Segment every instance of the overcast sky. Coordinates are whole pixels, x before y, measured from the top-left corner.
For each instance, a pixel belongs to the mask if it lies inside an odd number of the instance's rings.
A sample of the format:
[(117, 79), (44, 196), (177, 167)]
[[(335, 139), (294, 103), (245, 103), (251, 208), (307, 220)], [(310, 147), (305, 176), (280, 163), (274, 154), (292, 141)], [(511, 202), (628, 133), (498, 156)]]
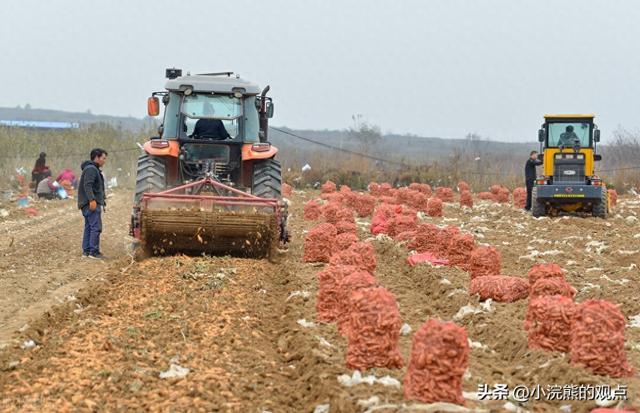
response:
[(493, 139), (515, 141), (534, 140), (544, 112), (594, 112), (605, 139), (615, 128), (640, 129), (640, 2), (617, 0), (526, 1), (506, 0), (452, 0), (380, 1), (374, 0), (270, 1), (176, 1), (6, 0), (1, 4), (0, 47), (0, 107), (29, 104), (33, 107), (140, 117), (145, 116), (147, 95), (164, 87), (164, 68), (175, 66), (194, 72), (232, 70), (264, 86), (270, 83), (277, 113), (272, 124), (300, 128), (344, 129), (352, 125), (352, 115), (359, 114), (387, 132), (458, 138), (472, 131)]

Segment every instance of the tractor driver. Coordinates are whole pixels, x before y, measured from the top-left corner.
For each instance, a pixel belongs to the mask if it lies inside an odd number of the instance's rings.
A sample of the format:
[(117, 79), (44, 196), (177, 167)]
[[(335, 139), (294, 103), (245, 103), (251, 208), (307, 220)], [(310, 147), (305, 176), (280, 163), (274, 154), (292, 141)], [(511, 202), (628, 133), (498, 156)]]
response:
[[(198, 139), (204, 139), (223, 140), (231, 138), (222, 121), (218, 119), (199, 119), (196, 123), (193, 133), (192, 132), (191, 138)], [(209, 102), (205, 102), (203, 109), (203, 114), (207, 116), (212, 116), (214, 113), (214, 108)]]
[(570, 147), (575, 145), (579, 145), (580, 141), (578, 137), (575, 133), (572, 125), (568, 125), (566, 128), (566, 132), (562, 133), (558, 142), (558, 146), (566, 147)]

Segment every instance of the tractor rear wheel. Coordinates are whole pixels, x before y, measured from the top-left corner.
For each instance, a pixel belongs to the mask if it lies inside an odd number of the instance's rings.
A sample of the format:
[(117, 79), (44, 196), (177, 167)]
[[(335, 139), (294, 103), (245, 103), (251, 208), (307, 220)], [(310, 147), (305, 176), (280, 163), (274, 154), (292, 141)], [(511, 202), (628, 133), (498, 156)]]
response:
[(159, 157), (143, 154), (138, 158), (136, 182), (136, 186), (134, 200), (134, 204), (138, 204), (143, 194), (148, 192), (155, 193), (164, 191), (167, 187), (166, 174), (166, 167), (163, 159)]
[(606, 188), (607, 187), (603, 187), (600, 201), (592, 207), (592, 215), (595, 217), (606, 219), (608, 212), (608, 192)]
[(267, 160), (256, 161), (253, 168), (252, 191), (253, 195), (264, 198), (272, 198), (281, 199), (281, 187), (282, 181), (281, 166), (279, 162), (274, 159), (265, 159)]
[(537, 196), (537, 187), (534, 186), (532, 189), (531, 206), (532, 217), (538, 217), (545, 216), (546, 214), (546, 207), (544, 203), (538, 201)]

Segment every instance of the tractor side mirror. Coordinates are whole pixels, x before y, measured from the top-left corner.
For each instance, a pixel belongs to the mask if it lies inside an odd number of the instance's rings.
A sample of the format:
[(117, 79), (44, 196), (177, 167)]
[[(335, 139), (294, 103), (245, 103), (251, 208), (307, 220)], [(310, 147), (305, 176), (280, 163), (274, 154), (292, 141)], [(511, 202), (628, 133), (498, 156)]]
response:
[(148, 115), (154, 117), (159, 115), (160, 110), (159, 105), (159, 101), (158, 97), (153, 96), (148, 98)]
[(542, 153), (540, 154), (538, 154), (537, 159), (538, 161), (543, 162), (544, 162), (544, 154)]
[(602, 155), (600, 154), (594, 154), (594, 161), (601, 161), (602, 159)]
[(267, 118), (273, 118), (274, 112), (274, 105), (272, 101), (267, 101), (266, 104), (266, 110)]
[(600, 131), (599, 129), (595, 129), (594, 132), (594, 142), (600, 142)]
[(545, 133), (544, 129), (540, 128), (538, 132), (538, 141), (540, 142), (544, 142), (545, 138)]

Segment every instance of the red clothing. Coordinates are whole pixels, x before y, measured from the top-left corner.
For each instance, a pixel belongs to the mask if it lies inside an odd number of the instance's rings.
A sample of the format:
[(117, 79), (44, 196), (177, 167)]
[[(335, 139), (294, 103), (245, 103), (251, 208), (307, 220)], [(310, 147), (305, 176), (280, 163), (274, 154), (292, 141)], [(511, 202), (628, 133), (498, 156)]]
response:
[(59, 174), (56, 180), (57, 182), (66, 181), (72, 183), (76, 180), (76, 176), (74, 174), (70, 169), (66, 168)]

